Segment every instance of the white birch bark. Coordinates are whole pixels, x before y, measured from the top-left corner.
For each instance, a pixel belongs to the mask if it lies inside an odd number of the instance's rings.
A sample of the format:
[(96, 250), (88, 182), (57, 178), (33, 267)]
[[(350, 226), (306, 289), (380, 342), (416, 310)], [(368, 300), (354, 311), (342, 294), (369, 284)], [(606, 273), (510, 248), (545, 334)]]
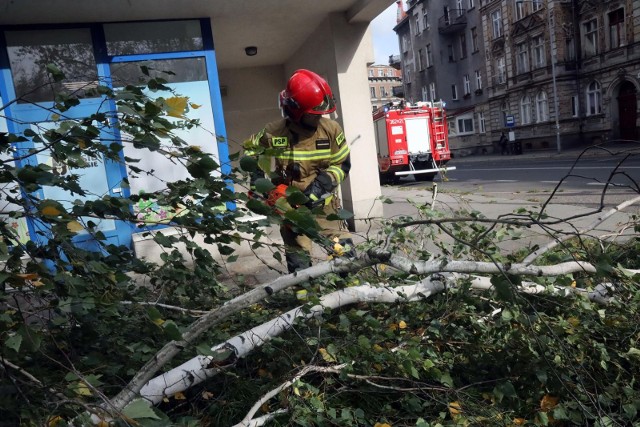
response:
[[(457, 273), (430, 277), (411, 285), (394, 287), (376, 286), (369, 284), (342, 289), (326, 295), (320, 298), (320, 304), (314, 306), (309, 309), (301, 306), (293, 309), (267, 322), (255, 327), (212, 348), (213, 352), (233, 352), (232, 362), (247, 355), (268, 341), (291, 328), (296, 320), (318, 317), (327, 309), (334, 309), (361, 302), (374, 303), (391, 303), (412, 302), (428, 298), (442, 291), (448, 286), (454, 286), (457, 281), (470, 278), (472, 289), (481, 290), (489, 290), (493, 288), (489, 277), (471, 276)], [(154, 403), (159, 403), (163, 398), (185, 390), (216, 375), (220, 370), (212, 356), (197, 356), (177, 367), (149, 381), (140, 391), (140, 396)], [(578, 294), (602, 304), (608, 302), (608, 294), (612, 289), (611, 285), (605, 284), (591, 292), (579, 289), (558, 286), (546, 287), (532, 282), (524, 281), (516, 290), (523, 293), (532, 294), (548, 293), (565, 297)]]

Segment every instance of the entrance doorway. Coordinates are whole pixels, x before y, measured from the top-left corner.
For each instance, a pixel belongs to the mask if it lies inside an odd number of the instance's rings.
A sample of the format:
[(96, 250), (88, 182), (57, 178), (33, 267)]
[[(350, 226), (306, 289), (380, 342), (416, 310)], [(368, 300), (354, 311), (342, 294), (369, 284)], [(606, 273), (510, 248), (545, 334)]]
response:
[(630, 81), (626, 81), (621, 84), (618, 97), (618, 107), (620, 127), (620, 138), (626, 140), (636, 140), (638, 136), (636, 123), (637, 119), (637, 91), (634, 85)]

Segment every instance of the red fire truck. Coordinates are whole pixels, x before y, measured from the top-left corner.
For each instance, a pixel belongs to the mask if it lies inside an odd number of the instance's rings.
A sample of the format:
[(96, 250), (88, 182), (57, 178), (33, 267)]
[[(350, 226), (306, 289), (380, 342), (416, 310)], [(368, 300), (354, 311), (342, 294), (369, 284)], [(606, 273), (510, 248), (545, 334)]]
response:
[(451, 158), (448, 141), (448, 133), (445, 110), (443, 102), (420, 102), (413, 105), (403, 102), (398, 102), (380, 108), (374, 112), (373, 116), (377, 148), (380, 179), (381, 183), (397, 182), (402, 176), (413, 175), (417, 181), (432, 181), (437, 173), (455, 169), (455, 167), (444, 167)]

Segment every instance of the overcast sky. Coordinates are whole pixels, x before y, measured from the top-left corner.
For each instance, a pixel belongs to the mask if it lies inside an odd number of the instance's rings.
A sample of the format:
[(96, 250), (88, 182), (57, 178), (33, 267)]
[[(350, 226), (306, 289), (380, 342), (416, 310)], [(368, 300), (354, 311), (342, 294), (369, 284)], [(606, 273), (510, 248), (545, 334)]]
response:
[(397, 34), (392, 30), (396, 26), (397, 6), (395, 2), (371, 22), (371, 27), (375, 59), (375, 63), (381, 65), (388, 65), (388, 59), (390, 55), (395, 55), (399, 54)]

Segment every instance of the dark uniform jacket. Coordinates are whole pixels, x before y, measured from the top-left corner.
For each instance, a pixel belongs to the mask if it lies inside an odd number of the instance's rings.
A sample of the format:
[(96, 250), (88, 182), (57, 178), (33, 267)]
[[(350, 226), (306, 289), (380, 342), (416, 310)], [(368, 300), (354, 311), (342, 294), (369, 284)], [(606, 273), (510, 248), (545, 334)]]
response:
[[(288, 120), (284, 119), (269, 123), (259, 132), (251, 137), (245, 144), (248, 154), (256, 154), (259, 146), (265, 150), (259, 156), (271, 157), (268, 163), (264, 160), (259, 162), (262, 169), (268, 174), (275, 171), (277, 177), (281, 177), (284, 183), (295, 186), (302, 191), (313, 181), (319, 172), (324, 171), (330, 175), (335, 186), (343, 182), (350, 170), (350, 151), (343, 132), (339, 124), (333, 120), (322, 117), (315, 132)], [(270, 165), (270, 170), (266, 170), (266, 164)]]

